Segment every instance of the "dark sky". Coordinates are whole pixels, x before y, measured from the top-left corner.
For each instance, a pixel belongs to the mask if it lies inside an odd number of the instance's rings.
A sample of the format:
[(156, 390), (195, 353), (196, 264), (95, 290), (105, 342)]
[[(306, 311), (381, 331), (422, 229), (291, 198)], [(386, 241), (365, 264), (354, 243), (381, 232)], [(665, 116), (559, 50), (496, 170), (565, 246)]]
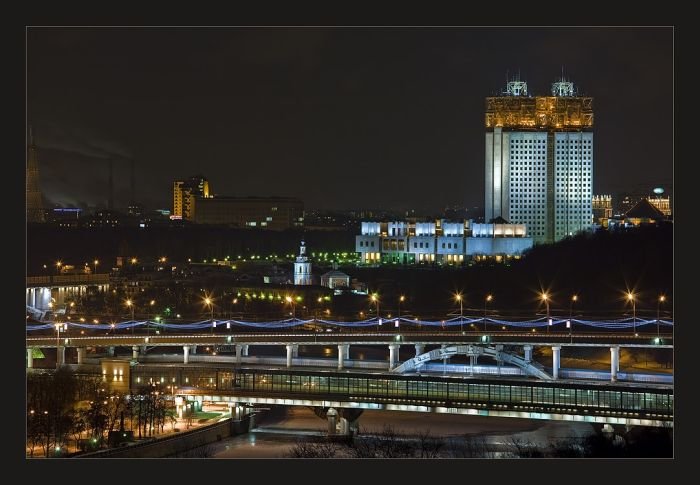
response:
[(437, 210), (448, 205), (484, 206), (484, 97), (502, 90), (507, 73), (519, 72), (533, 94), (548, 94), (550, 83), (564, 71), (584, 94), (595, 97), (594, 194), (665, 186), (671, 192), (673, 161), (673, 31), (669, 28), (219, 28), (185, 29), (28, 28), (27, 35), (27, 107), (40, 150), (41, 187), (48, 199), (59, 204), (105, 204), (107, 196), (107, 156), (114, 157), (117, 206), (127, 205), (129, 194), (129, 157), (136, 160), (137, 198), (152, 208), (170, 208), (172, 180), (198, 173), (207, 175), (214, 193), (221, 195), (273, 195), (301, 197), (308, 208), (380, 208)]

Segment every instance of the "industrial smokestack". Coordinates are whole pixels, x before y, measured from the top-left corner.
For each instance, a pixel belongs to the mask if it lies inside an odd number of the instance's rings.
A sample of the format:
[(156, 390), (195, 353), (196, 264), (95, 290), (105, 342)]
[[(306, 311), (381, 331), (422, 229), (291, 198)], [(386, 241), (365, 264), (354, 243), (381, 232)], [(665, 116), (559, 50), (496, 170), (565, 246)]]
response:
[(113, 171), (113, 161), (110, 157), (108, 160), (109, 167), (108, 182), (108, 209), (112, 210), (114, 207), (114, 194)]
[(132, 158), (130, 161), (130, 192), (131, 202), (134, 203), (136, 202), (135, 191), (135, 160)]

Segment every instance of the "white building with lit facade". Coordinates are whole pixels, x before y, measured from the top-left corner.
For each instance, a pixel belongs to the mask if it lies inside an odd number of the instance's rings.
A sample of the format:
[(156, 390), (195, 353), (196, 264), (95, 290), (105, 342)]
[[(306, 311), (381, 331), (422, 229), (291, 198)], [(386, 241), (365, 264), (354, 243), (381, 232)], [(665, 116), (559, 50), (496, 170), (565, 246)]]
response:
[(294, 285), (313, 285), (312, 269), (312, 265), (307, 256), (306, 255), (305, 241), (301, 241), (300, 250), (298, 255), (294, 264)]
[(504, 221), (487, 224), (474, 223), (470, 220), (455, 222), (440, 219), (432, 222), (361, 222), (361, 234), (356, 236), (356, 250), (363, 264), (393, 263), (404, 264), (461, 264), (473, 259), (493, 258), (498, 261), (509, 258), (519, 258), (525, 250), (532, 247), (533, 239), (527, 235), (525, 224), (510, 224)]
[(592, 98), (577, 95), (572, 82), (562, 79), (552, 84), (550, 96), (528, 96), (527, 83), (519, 80), (508, 82), (506, 90), (501, 96), (486, 98), (485, 134), (485, 221), (500, 217), (516, 224), (525, 224), (535, 243), (551, 243), (578, 232), (592, 230), (593, 119)]

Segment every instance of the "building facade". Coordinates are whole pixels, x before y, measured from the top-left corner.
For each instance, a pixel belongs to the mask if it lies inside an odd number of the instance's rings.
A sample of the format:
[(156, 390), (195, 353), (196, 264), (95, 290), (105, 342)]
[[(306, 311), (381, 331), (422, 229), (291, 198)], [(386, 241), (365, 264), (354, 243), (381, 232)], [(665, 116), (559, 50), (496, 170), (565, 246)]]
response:
[(302, 227), (304, 223), (304, 208), (303, 203), (300, 199), (283, 197), (196, 197), (194, 204), (194, 216), (192, 220), (196, 223), (205, 224), (217, 224), (243, 228), (257, 228), (279, 230)]
[(535, 243), (551, 243), (580, 231), (590, 230), (592, 226), (593, 120), (592, 98), (576, 96), (573, 83), (563, 80), (553, 83), (551, 96), (528, 96), (526, 83), (518, 80), (509, 82), (502, 96), (486, 98), (485, 134), (485, 220), (490, 221), (499, 217), (516, 224), (524, 224)]
[(301, 241), (300, 249), (299, 253), (294, 264), (294, 285), (313, 285), (312, 270), (312, 266), (306, 255), (305, 241)]
[(594, 223), (607, 228), (607, 221), (613, 216), (612, 197), (611, 195), (594, 195), (592, 201), (592, 210), (594, 219)]
[(492, 257), (498, 260), (505, 258), (518, 257), (533, 245), (533, 239), (527, 235), (525, 224), (492, 223), (488, 224), (474, 223), (470, 220), (455, 222), (440, 219), (430, 222), (361, 222), (361, 234), (356, 236), (356, 250), (363, 264), (376, 264), (382, 262), (405, 264), (461, 264), (473, 259), (479, 259)]
[(351, 279), (350, 276), (344, 273), (337, 270), (332, 270), (328, 272), (321, 275), (321, 286), (327, 287), (331, 289), (338, 289), (349, 288)]
[(194, 220), (196, 197), (206, 198), (210, 197), (208, 180), (202, 175), (197, 176), (193, 176), (185, 180), (175, 181), (173, 185), (173, 206), (172, 217), (177, 219)]

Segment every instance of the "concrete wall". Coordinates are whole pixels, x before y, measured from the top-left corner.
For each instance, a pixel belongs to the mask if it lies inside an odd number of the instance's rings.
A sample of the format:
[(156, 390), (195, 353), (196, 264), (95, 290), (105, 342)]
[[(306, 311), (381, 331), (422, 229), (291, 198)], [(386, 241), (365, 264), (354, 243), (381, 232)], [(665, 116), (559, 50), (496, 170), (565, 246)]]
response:
[(82, 458), (162, 458), (185, 452), (191, 449), (221, 440), (235, 434), (247, 432), (249, 428), (250, 417), (246, 417), (244, 420), (235, 422), (230, 419), (202, 428), (169, 437), (135, 445), (79, 455)]

